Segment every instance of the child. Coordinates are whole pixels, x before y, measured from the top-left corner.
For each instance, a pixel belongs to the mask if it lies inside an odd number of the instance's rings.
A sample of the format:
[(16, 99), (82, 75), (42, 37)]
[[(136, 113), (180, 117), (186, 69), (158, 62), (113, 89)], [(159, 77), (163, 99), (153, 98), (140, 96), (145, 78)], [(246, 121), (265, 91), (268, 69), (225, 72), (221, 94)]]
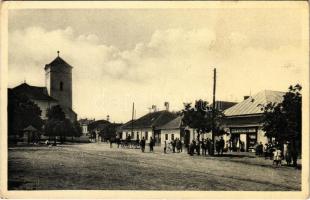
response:
[(282, 161), (281, 155), (281, 151), (278, 147), (273, 153), (273, 164), (276, 164), (278, 167), (280, 165), (281, 167), (281, 159)]

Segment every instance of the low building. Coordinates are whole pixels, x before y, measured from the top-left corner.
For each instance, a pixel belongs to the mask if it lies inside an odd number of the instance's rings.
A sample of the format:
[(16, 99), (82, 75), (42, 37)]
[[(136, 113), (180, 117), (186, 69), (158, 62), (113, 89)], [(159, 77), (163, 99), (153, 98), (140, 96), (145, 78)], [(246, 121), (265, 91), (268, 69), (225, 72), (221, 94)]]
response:
[(86, 118), (78, 120), (79, 123), (81, 127), (82, 131), (82, 136), (89, 136), (89, 130), (88, 128), (89, 124), (95, 121), (95, 119), (91, 119)]
[(262, 108), (269, 103), (279, 103), (283, 101), (284, 92), (265, 90), (258, 93), (253, 96), (246, 96), (243, 101), (229, 108), (224, 111), (225, 119), (224, 127), (229, 134), (226, 138), (226, 143), (234, 150), (254, 151), (254, 148), (256, 144), (261, 142), (263, 144), (267, 143), (270, 138), (267, 138), (264, 131), (262, 129), (262, 120), (263, 112)]
[(132, 121), (132, 120), (124, 124), (120, 129), (121, 135), (120, 133), (120, 138), (124, 140), (129, 136), (132, 140), (137, 140), (137, 139), (141, 140), (144, 136), (147, 144), (148, 142), (149, 144), (151, 136), (154, 140), (155, 138), (155, 142), (158, 146), (161, 142), (161, 132), (160, 127), (177, 117), (176, 113), (171, 112), (166, 110), (161, 110), (163, 111), (158, 111), (149, 113), (137, 119)]
[(170, 121), (157, 129), (160, 129), (161, 131), (161, 144), (165, 144), (164, 143), (166, 140), (168, 143), (177, 138), (179, 138), (183, 143), (184, 141), (184, 134), (185, 128), (182, 124), (182, 118), (183, 117), (179, 116), (174, 119)]
[(88, 129), (91, 141), (94, 142), (98, 142), (103, 141), (103, 138), (101, 138), (100, 133), (102, 131), (110, 124), (110, 122), (106, 120), (98, 120), (94, 121), (89, 124), (88, 125)]

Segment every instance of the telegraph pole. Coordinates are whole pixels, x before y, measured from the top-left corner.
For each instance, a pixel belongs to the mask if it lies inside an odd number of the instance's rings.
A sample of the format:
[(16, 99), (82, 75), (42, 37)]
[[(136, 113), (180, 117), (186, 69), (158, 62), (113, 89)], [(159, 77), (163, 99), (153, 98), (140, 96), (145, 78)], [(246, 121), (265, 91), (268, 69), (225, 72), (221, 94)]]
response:
[(214, 68), (213, 79), (213, 98), (212, 113), (212, 136), (213, 148), (212, 153), (214, 156), (215, 146), (215, 107), (216, 109), (215, 105), (215, 101), (216, 87), (216, 68)]
[(131, 129), (131, 134), (132, 132), (131, 137), (133, 137), (133, 127), (134, 113), (134, 103), (133, 101), (132, 112), (132, 116)]

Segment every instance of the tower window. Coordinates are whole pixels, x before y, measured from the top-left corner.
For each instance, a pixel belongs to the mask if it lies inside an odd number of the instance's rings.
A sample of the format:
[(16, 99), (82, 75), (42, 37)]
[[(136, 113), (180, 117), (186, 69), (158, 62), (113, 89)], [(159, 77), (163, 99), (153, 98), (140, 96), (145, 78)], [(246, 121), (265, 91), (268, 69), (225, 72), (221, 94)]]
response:
[(63, 91), (63, 82), (60, 82), (60, 91)]

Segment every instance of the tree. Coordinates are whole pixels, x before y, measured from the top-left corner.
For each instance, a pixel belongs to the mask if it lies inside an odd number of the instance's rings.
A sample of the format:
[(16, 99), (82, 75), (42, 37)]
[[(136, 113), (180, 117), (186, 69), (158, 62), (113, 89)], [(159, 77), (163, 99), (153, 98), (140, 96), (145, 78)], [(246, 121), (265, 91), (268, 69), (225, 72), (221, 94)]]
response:
[(39, 107), (32, 101), (26, 96), (21, 94), (16, 94), (12, 92), (8, 92), (8, 132), (9, 136), (14, 137), (16, 140), (16, 136), (20, 134), (23, 129), (30, 125), (31, 125), (40, 131), (41, 130), (43, 125), (43, 121), (41, 118), (41, 111)]
[(79, 122), (75, 120), (74, 122), (69, 121), (70, 123), (70, 127), (67, 128), (70, 130), (68, 136), (71, 136), (72, 137), (72, 141), (73, 141), (73, 137), (80, 137), (82, 134), (82, 129), (79, 123), (77, 123)]
[(99, 132), (100, 136), (106, 140), (113, 140), (111, 141), (115, 140), (116, 136), (116, 130), (119, 125), (120, 124), (112, 123), (108, 123), (110, 124), (106, 124), (106, 126), (104, 126), (102, 130)]
[(301, 122), (302, 118), (301, 105), (302, 97), (300, 93), (302, 89), (301, 85), (297, 84), (297, 85), (289, 87), (289, 91), (285, 93), (283, 97), (283, 101), (277, 104), (273, 103), (270, 103), (262, 107), (263, 112), (264, 111), (262, 120), (263, 124), (263, 129), (268, 137), (273, 137), (281, 144), (287, 141), (290, 141), (295, 151), (300, 151), (301, 135)]
[(50, 140), (52, 136), (54, 139), (54, 145), (56, 145), (56, 137), (59, 136), (62, 138), (63, 138), (66, 132), (66, 121), (65, 114), (62, 109), (59, 105), (55, 105), (57, 106), (53, 106), (47, 110), (47, 115), (48, 119), (45, 126), (45, 133), (49, 136)]
[(74, 121), (73, 124), (74, 131), (74, 135), (75, 137), (79, 137), (82, 136), (82, 128), (78, 122), (79, 121)]
[[(197, 138), (199, 142), (200, 135), (211, 131), (212, 129), (214, 135), (220, 135), (224, 133), (224, 132), (221, 128), (221, 127), (223, 116), (222, 112), (216, 109), (214, 111), (210, 104), (209, 106), (207, 101), (200, 100), (196, 101), (194, 107), (191, 106), (191, 103), (186, 103), (184, 104), (184, 108), (181, 112), (182, 116), (183, 116), (182, 120), (184, 124), (194, 129), (197, 133)], [(214, 126), (212, 122), (213, 120), (212, 118), (214, 115)]]

